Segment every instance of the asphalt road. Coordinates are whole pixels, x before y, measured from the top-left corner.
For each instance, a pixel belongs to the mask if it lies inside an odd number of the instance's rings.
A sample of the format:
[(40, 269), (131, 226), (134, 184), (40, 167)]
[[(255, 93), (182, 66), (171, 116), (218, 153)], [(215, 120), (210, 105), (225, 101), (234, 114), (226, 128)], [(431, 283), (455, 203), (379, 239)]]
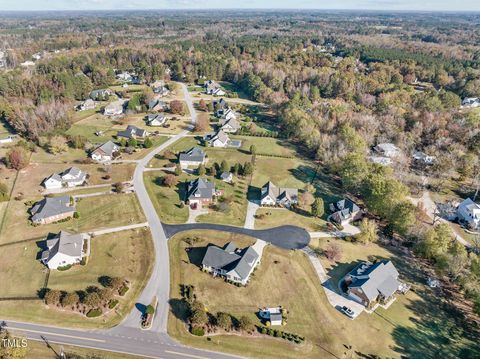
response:
[(175, 225), (163, 224), (163, 228), (168, 238), (170, 238), (176, 234), (183, 231), (204, 229), (235, 233), (248, 235), (270, 243), (285, 249), (301, 249), (305, 247), (309, 244), (310, 236), (308, 232), (302, 228), (294, 226), (288, 225), (262, 230), (257, 230), (218, 224), (200, 223), (193, 223), (189, 224), (181, 224)]

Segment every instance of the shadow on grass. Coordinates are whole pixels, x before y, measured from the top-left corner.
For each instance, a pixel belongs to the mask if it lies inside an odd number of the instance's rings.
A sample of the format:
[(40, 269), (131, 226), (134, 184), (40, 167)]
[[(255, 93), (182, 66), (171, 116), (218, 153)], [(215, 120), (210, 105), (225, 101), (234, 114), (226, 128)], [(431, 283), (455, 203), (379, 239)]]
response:
[(202, 267), (202, 261), (205, 255), (208, 246), (206, 247), (191, 247), (186, 249), (188, 258), (189, 258), (189, 262), (195, 265), (200, 268)]
[(173, 315), (178, 319), (184, 322), (187, 322), (189, 315), (189, 304), (184, 300), (183, 299), (171, 298), (169, 301), (170, 308)]
[(260, 199), (261, 195), (261, 188), (249, 185), (248, 187), (247, 194), (247, 199), (250, 201), (257, 201)]

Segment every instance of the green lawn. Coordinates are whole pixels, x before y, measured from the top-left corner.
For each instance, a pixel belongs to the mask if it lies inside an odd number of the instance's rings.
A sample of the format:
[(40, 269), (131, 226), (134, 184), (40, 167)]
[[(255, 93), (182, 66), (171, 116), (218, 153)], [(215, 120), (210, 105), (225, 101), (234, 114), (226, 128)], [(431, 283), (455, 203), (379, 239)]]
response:
[(257, 217), (255, 220), (255, 228), (258, 229), (271, 228), (287, 224), (296, 225), (306, 229), (308, 231), (314, 232), (322, 230), (326, 222), (324, 220), (307, 215), (300, 214), (290, 210), (281, 208), (259, 208), (256, 213)]
[(183, 174), (179, 177), (180, 181), (178, 186), (175, 188), (169, 188), (158, 184), (158, 177), (162, 177), (166, 174), (161, 171), (153, 171), (144, 173), (144, 180), (147, 190), (157, 212), (163, 222), (170, 223), (185, 223), (188, 218), (188, 206), (181, 208), (180, 203), (184, 198), (184, 194), (186, 189), (184, 183), (188, 177), (187, 175)]
[(300, 160), (292, 159), (263, 157), (257, 156), (255, 164), (255, 168), (252, 182), (252, 186), (260, 188), (268, 181), (272, 181), (276, 186), (283, 187), (288, 187), (302, 189), (314, 179), (315, 171), (313, 166), (306, 162)]
[[(295, 156), (296, 154), (294, 146), (287, 141), (280, 139), (271, 138), (263, 137), (241, 136), (234, 135), (230, 137), (233, 139), (238, 139), (242, 140), (242, 144), (241, 149), (245, 151), (249, 151), (251, 145), (255, 145), (258, 154), (272, 155), (285, 156)], [(272, 158), (271, 160), (277, 160)]]
[[(97, 277), (104, 275), (124, 277), (131, 282), (131, 288), (124, 297), (119, 297), (120, 305), (107, 316), (94, 319), (88, 319), (84, 316), (67, 311), (63, 312), (53, 308), (47, 308), (42, 301), (0, 301), (0, 316), (4, 318), (60, 325), (91, 328), (108, 327), (118, 324), (125, 315), (132, 309), (136, 299), (148, 280), (153, 266), (153, 245), (149, 231), (146, 228), (109, 234), (96, 237), (91, 240), (91, 254), (85, 266), (75, 266), (66, 271), (51, 271), (48, 287), (56, 289), (71, 291), (84, 289), (88, 286), (99, 286)], [(33, 241), (26, 245), (22, 244), (4, 247), (0, 252), (1, 262), (9, 264), (10, 258), (15, 258), (15, 263), (11, 266), (2, 266), (0, 270), (0, 278), (3, 283), (12, 283), (11, 287), (1, 286), (0, 291), (0, 296), (36, 296), (36, 291), (44, 286), (44, 268), (36, 258), (39, 249)], [(29, 247), (24, 252), (24, 246)]]
[[(162, 152), (157, 155), (149, 162), (148, 167), (156, 168), (163, 167), (168, 164), (170, 164), (170, 161), (163, 158), (163, 154), (168, 150), (174, 153), (182, 152), (188, 150), (193, 147), (198, 146), (198, 141), (193, 137), (185, 137), (171, 145), (168, 149)], [(176, 163), (176, 158), (175, 161)]]

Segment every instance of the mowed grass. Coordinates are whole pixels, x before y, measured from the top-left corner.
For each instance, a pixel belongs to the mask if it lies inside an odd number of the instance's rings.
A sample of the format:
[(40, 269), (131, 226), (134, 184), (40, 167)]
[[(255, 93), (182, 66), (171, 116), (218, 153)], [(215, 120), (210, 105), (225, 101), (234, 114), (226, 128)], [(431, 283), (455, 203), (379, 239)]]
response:
[[(270, 138), (264, 137), (242, 136), (232, 135), (231, 138), (234, 139), (238, 139), (242, 141), (241, 149), (245, 151), (249, 151), (252, 144), (256, 147), (257, 154), (273, 155), (282, 156), (296, 156), (295, 147), (287, 141), (280, 139)], [(273, 158), (270, 160), (275, 161)]]
[[(144, 222), (145, 218), (142, 211), (135, 194), (111, 194), (79, 199), (76, 205), (76, 210), (80, 216), (78, 219), (71, 219), (65, 222), (34, 226), (30, 224), (27, 210), (31, 207), (25, 205), (23, 201), (11, 201), (5, 220), (1, 236), (0, 244), (16, 242), (31, 239), (40, 239), (46, 236), (49, 232), (56, 233), (63, 230), (78, 232), (107, 228)], [(36, 200), (42, 199), (37, 197)]]
[[(261, 263), (247, 287), (238, 288), (201, 271), (190, 259), (197, 264), (201, 258), (208, 243), (223, 245), (229, 241), (237, 239), (232, 235), (221, 232), (197, 231), (178, 235), (169, 241), (171, 260), (171, 283), (172, 311), (169, 317), (169, 334), (183, 343), (211, 350), (223, 351), (252, 358), (291, 358), (295, 357), (320, 358), (333, 356), (341, 357), (345, 351), (344, 345), (352, 345), (357, 352), (377, 355), (381, 357), (401, 357), (391, 350), (391, 331), (382, 318), (375, 315), (362, 315), (359, 319), (352, 321), (333, 308), (327, 301), (317, 276), (305, 255), (299, 251), (288, 251), (271, 246), (266, 247)], [(304, 345), (295, 345), (285, 341), (264, 337), (214, 336), (210, 342), (205, 338), (194, 337), (189, 334), (182, 319), (185, 315), (180, 302), (179, 284), (194, 284), (197, 299), (204, 303), (209, 312), (215, 314), (220, 311), (228, 312), (235, 316), (248, 315), (258, 326), (260, 323), (255, 314), (259, 307), (281, 305), (289, 310), (287, 325), (280, 329), (305, 336), (307, 340)], [(182, 239), (189, 236), (201, 238), (189, 255), (185, 250), (187, 245)], [(241, 247), (249, 243), (244, 238), (240, 238), (237, 245)]]
[(174, 188), (170, 188), (159, 184), (158, 178), (165, 176), (165, 172), (159, 171), (153, 171), (144, 173), (144, 182), (150, 197), (157, 212), (162, 221), (166, 223), (185, 223), (188, 218), (188, 206), (181, 207), (180, 204), (184, 199), (184, 194), (186, 190), (185, 182), (189, 176), (182, 174), (179, 178), (180, 181), (178, 186)]
[[(85, 266), (75, 266), (66, 271), (51, 271), (48, 287), (65, 291), (81, 290), (91, 285), (98, 286), (98, 277), (104, 275), (124, 277), (129, 280), (131, 284), (130, 289), (124, 297), (118, 297), (120, 303), (116, 310), (111, 312), (107, 316), (93, 319), (88, 319), (84, 316), (74, 313), (46, 307), (42, 301), (0, 301), (0, 316), (7, 319), (31, 321), (50, 324), (90, 328), (108, 327), (118, 324), (124, 316), (128, 314), (133, 307), (135, 300), (149, 279), (153, 265), (153, 245), (149, 231), (145, 229), (139, 229), (108, 234), (96, 237), (91, 240), (91, 254)], [(16, 257), (15, 270), (11, 273), (2, 266), (0, 273), (0, 278), (15, 282), (15, 289), (8, 293), (27, 296), (35, 296), (37, 290), (43, 287), (43, 267), (35, 257), (35, 250), (23, 256)], [(7, 251), (0, 251), (0, 256), (7, 256)], [(4, 247), (4, 249), (14, 248), (18, 245)], [(23, 250), (23, 245), (19, 245), (20, 249)], [(18, 258), (23, 258), (19, 262)]]
[[(163, 157), (166, 151), (172, 152), (176, 154), (190, 149), (195, 146), (199, 146), (198, 141), (193, 137), (185, 137), (170, 146), (165, 150), (156, 155), (153, 159), (149, 162), (148, 167), (154, 168), (158, 168), (173, 164), (171, 162)], [(174, 160), (176, 164), (178, 157)]]
[(252, 186), (260, 188), (268, 181), (272, 181), (276, 186), (302, 189), (311, 182), (315, 175), (315, 170), (309, 163), (296, 159), (273, 158), (257, 156), (255, 161), (254, 172), (252, 182)]
[[(325, 238), (323, 239), (313, 239), (309, 245), (313, 248), (323, 249), (332, 243), (339, 245), (341, 252), (341, 259), (337, 262), (332, 263), (324, 257), (320, 256), (322, 264), (335, 286), (359, 261), (382, 259), (389, 259), (393, 262), (400, 274), (400, 280), (412, 284), (412, 289), (405, 295), (397, 294), (397, 299), (388, 309), (378, 308), (374, 314), (369, 315), (365, 313), (361, 314), (353, 323), (363, 323), (376, 328), (383, 337), (385, 347), (391, 348), (397, 357), (401, 353), (404, 357), (421, 358), (451, 358), (462, 357), (461, 351), (468, 347), (471, 353), (480, 350), (478, 340), (474, 342), (474, 333), (465, 329), (457, 340), (452, 340), (451, 328), (457, 326), (455, 313), (442, 304), (443, 300), (439, 296), (437, 291), (425, 285), (427, 275), (419, 263), (402, 253), (389, 250), (376, 244), (363, 245), (348, 242), (340, 239)], [(362, 333), (362, 339), (366, 336)], [(464, 353), (465, 357), (471, 357)]]
[(256, 213), (255, 226), (256, 229), (262, 229), (275, 227), (287, 224), (295, 225), (303, 228), (309, 231), (321, 231), (326, 222), (324, 220), (305, 214), (301, 214), (285, 208), (259, 208)]
[(247, 205), (248, 178), (234, 176), (234, 184), (230, 184), (218, 179), (214, 179), (210, 176), (205, 177), (210, 181), (214, 181), (216, 185), (217, 190), (224, 190), (224, 196), (229, 202), (227, 211), (215, 211), (210, 209), (208, 214), (201, 215), (196, 218), (197, 223), (198, 222), (225, 224), (236, 226), (243, 226), (245, 221)]

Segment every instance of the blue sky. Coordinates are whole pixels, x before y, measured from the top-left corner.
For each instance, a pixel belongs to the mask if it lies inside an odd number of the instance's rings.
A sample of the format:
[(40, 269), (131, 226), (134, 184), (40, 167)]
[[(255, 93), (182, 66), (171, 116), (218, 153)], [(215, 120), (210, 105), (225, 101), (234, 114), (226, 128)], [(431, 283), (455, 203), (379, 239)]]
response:
[(433, 11), (451, 11), (468, 10), (480, 11), (480, 0), (397, 0), (339, 0), (333, 1), (327, 0), (204, 0), (0, 0), (0, 10), (81, 10), (140, 9), (194, 9), (217, 8), (274, 8), (297, 9), (362, 9), (385, 10), (410, 10)]

